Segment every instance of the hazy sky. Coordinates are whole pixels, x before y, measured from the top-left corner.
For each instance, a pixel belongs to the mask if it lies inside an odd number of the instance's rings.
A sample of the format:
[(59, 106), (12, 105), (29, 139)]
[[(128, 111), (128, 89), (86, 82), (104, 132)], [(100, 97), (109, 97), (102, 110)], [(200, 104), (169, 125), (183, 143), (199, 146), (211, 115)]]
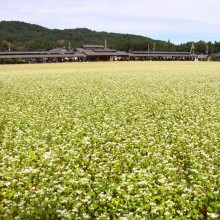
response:
[(0, 0), (0, 20), (13, 20), (24, 21), (29, 23), (36, 24), (49, 28), (67, 29), (72, 28), (80, 28), (85, 27), (93, 30), (120, 33), (124, 33), (140, 35), (156, 39), (170, 41), (177, 44), (186, 42), (203, 40), (208, 41), (220, 41), (220, 0), (184, 0), (180, 1), (176, 0), (109, 0), (52, 0), (48, 1), (40, 0)]

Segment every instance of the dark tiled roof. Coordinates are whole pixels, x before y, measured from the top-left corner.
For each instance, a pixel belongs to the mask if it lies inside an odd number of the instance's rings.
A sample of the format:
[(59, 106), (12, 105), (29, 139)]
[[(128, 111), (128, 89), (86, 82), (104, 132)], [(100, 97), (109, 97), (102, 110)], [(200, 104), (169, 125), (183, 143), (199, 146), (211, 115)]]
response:
[(86, 55), (84, 53), (77, 51), (74, 53), (74, 57), (86, 57)]
[(28, 55), (33, 54), (48, 54), (48, 51), (9, 51), (11, 52), (8, 51), (6, 52), (0, 52), (0, 55), (15, 55), (30, 54)]
[(84, 53), (88, 56), (129, 56), (129, 54), (123, 51), (104, 51), (96, 52), (92, 50), (86, 50), (82, 52)]
[(197, 57), (197, 55), (195, 54), (191, 54), (188, 52), (156, 52), (146, 53), (144, 50), (142, 54), (141, 52), (139, 53), (133, 52), (129, 54), (131, 58), (132, 57)]
[(181, 55), (179, 54), (184, 55), (188, 55), (191, 53), (189, 52), (173, 52), (159, 51), (154, 51), (156, 52), (150, 51), (132, 51), (132, 54), (174, 54)]
[(57, 50), (41, 51), (10, 51), (10, 52), (8, 51), (0, 52), (0, 55), (16, 55), (29, 54), (27, 55), (36, 54), (58, 54), (61, 52), (59, 51), (64, 52), (67, 54), (71, 54), (74, 53), (72, 50), (68, 51), (64, 49), (65, 50)]
[[(127, 53), (123, 51), (117, 51), (113, 49), (105, 48), (101, 45), (85, 45), (84, 44), (85, 48), (75, 48), (73, 52), (72, 50), (68, 51), (63, 48), (56, 48), (52, 50), (48, 51), (20, 51), (22, 52), (16, 51), (8, 51), (0, 52), (0, 58), (34, 58), (65, 57), (77, 57), (96, 56), (103, 56), (121, 56), (140, 57), (189, 57), (194, 58), (199, 56), (195, 54), (191, 54), (188, 52), (169, 52), (163, 51), (165, 52), (157, 51), (156, 52), (150, 51), (132, 51), (131, 53)], [(90, 49), (88, 48), (91, 47)]]
[(75, 48), (75, 51), (82, 52), (85, 50), (82, 48)]
[(85, 49), (93, 49), (104, 48), (104, 46), (102, 45), (83, 45), (81, 46)]
[(104, 49), (95, 49), (92, 51), (99, 52), (116, 52), (116, 50), (107, 48), (102, 48)]
[(31, 58), (29, 59), (34, 58), (48, 58), (55, 57), (53, 58), (64, 57), (70, 57), (68, 58), (77, 57), (73, 55), (75, 54), (37, 54), (29, 55), (31, 54), (15, 55), (1, 55), (0, 53), (0, 59), (11, 58), (19, 59), (20, 58), (25, 58), (23, 59), (28, 58), (26, 59)]

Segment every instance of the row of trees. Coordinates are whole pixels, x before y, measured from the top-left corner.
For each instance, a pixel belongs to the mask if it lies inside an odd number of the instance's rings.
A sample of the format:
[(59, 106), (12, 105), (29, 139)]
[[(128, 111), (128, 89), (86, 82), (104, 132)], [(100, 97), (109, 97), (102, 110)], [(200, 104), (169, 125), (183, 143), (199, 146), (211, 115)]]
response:
[[(190, 42), (178, 45), (173, 44), (169, 40), (167, 41), (154, 40), (146, 37), (128, 34), (122, 34), (102, 32), (98, 32), (83, 28), (61, 30), (55, 29), (48, 29), (37, 25), (29, 24), (24, 22), (12, 21), (0, 21), (0, 51), (15, 50), (20, 51), (49, 50), (58, 47), (68, 47), (69, 43), (71, 44), (72, 48), (80, 47), (84, 44), (104, 44), (105, 39), (107, 39), (108, 43), (107, 47), (128, 52), (133, 50), (144, 51), (148, 50), (162, 51), (183, 52), (190, 51), (193, 42)], [(220, 53), (220, 42), (211, 42), (199, 41), (195, 43), (195, 53), (200, 54), (218, 54)]]

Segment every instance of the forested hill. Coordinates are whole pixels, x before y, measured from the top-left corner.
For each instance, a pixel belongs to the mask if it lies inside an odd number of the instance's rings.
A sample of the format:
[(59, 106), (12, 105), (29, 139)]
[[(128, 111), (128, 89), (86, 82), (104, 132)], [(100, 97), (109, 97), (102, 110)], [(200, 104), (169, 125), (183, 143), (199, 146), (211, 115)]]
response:
[[(67, 29), (63, 30), (53, 29), (49, 29), (38, 25), (17, 21), (0, 21), (0, 51), (7, 51), (10, 43), (11, 50), (23, 51), (38, 50), (47, 50), (58, 47), (68, 47), (70, 41), (70, 43), (72, 48), (80, 47), (84, 44), (100, 44), (104, 45), (105, 38), (107, 41), (107, 45), (109, 48), (113, 48), (117, 50), (129, 51), (134, 50), (148, 50), (148, 43), (151, 51), (155, 45), (155, 51), (190, 51), (191, 46), (193, 42), (189, 42), (185, 44), (177, 45), (173, 44), (168, 41), (164, 41), (156, 40), (149, 38), (141, 36), (128, 34), (124, 34), (101, 32), (93, 31), (86, 28)], [(209, 51), (215, 53), (220, 53), (220, 42), (213, 43), (209, 42), (200, 41), (195, 43), (196, 51), (194, 52), (201, 53), (205, 53), (207, 49), (207, 45), (209, 45)]]

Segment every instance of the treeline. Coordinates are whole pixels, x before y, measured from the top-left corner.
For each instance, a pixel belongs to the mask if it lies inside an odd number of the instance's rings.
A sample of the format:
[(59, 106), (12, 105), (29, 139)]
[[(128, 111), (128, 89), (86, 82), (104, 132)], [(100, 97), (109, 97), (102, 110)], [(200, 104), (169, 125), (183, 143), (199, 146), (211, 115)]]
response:
[[(0, 21), (0, 51), (8, 51), (9, 49), (15, 51), (24, 51), (45, 50), (49, 50), (53, 48), (60, 47), (68, 47), (70, 42), (71, 47), (74, 48), (80, 47), (84, 44), (99, 44), (104, 45), (105, 38), (107, 41), (107, 47), (128, 52), (134, 50), (138, 50), (143, 51), (148, 50), (148, 48), (152, 51), (162, 51), (183, 52), (190, 51), (193, 42), (188, 42), (183, 44), (177, 45), (174, 44), (169, 41), (162, 41), (136, 35), (101, 32), (92, 31), (86, 28), (67, 29), (63, 30), (54, 29), (50, 29), (36, 25), (23, 22), (15, 21)], [(220, 54), (220, 42), (207, 42), (200, 40), (202, 41), (195, 42), (195, 53), (200, 54), (207, 54), (208, 50), (209, 55), (214, 54)]]

